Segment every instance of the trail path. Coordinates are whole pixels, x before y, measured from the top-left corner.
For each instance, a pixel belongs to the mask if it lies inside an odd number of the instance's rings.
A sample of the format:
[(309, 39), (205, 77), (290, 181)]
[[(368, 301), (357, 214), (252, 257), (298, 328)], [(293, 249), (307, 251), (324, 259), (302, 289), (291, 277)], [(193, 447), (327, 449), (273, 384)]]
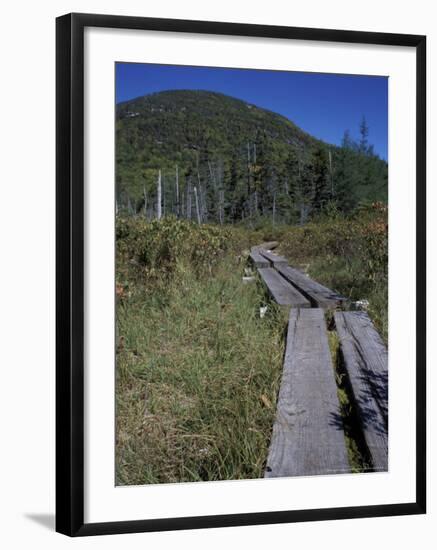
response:
[(336, 331), (339, 343), (339, 365), (344, 377), (343, 384), (348, 390), (350, 404), (357, 419), (356, 434), (371, 471), (388, 471), (388, 381), (387, 350), (367, 313), (363, 311), (345, 311), (349, 305), (346, 298), (313, 280), (297, 269), (289, 265), (287, 259), (264, 246), (252, 247), (250, 259), (273, 300), (283, 307), (290, 308), (284, 363), (275, 419), (264, 477), (277, 477), (350, 472), (342, 414), (338, 397), (336, 368), (333, 364), (328, 342), (328, 331), (325, 319), (326, 311), (333, 312), (334, 326), (329, 329)]

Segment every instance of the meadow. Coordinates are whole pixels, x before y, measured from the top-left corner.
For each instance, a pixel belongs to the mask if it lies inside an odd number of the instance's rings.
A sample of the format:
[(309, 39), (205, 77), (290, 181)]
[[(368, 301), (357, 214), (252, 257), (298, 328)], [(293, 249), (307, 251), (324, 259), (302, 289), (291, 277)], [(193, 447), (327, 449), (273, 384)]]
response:
[[(116, 285), (117, 307), (116, 433), (116, 480), (118, 485), (254, 478), (262, 477), (270, 439), (282, 369), (286, 314), (270, 300), (259, 281), (243, 283), (250, 246), (277, 239), (280, 251), (295, 266), (352, 301), (367, 300), (369, 314), (386, 342), (388, 334), (387, 314), (387, 209), (382, 203), (375, 203), (347, 217), (335, 211), (327, 212), (303, 226), (275, 225), (260, 222), (252, 226), (199, 224), (170, 217), (147, 222), (143, 217), (117, 217), (116, 233), (117, 239)], [(261, 318), (260, 307), (268, 305), (266, 315)], [(350, 459), (358, 462), (355, 450), (351, 448)], [(347, 415), (347, 396), (343, 396), (343, 405)]]

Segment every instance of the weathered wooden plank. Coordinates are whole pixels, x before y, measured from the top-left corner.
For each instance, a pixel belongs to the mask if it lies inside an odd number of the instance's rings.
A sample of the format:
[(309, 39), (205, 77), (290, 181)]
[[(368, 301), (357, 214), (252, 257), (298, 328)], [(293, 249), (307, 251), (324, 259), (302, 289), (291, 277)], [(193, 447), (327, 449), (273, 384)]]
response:
[(360, 311), (351, 311), (349, 312), (336, 312), (334, 316), (336, 328), (340, 341), (343, 361), (349, 379), (354, 401), (361, 423), (363, 434), (373, 462), (373, 468), (377, 471), (387, 471), (388, 467), (388, 382), (387, 349), (366, 312)]
[(265, 477), (276, 477), (344, 473), (350, 472), (344, 436), (343, 422), (341, 417), (334, 372), (328, 342), (323, 310), (318, 308), (300, 310), (292, 309), (290, 313), (287, 338), (286, 352), (274, 426), (267, 462)]
[(273, 298), (279, 305), (290, 306), (297, 308), (310, 308), (311, 306), (310, 302), (278, 273), (274, 268), (259, 268), (258, 272)]
[(266, 268), (270, 266), (270, 262), (265, 258), (256, 250), (252, 249), (252, 250), (249, 257), (251, 262), (255, 267), (262, 268), (266, 267)]
[(252, 250), (257, 249), (257, 250), (261, 248), (268, 250), (271, 250), (275, 248), (279, 245), (278, 241), (267, 241), (269, 242), (264, 242), (258, 245), (253, 246), (251, 249)]
[(292, 284), (309, 299), (314, 306), (323, 308), (324, 309), (334, 309), (347, 301), (347, 299), (336, 292), (318, 283), (296, 269), (286, 265), (279, 264), (274, 267), (284, 278)]
[(271, 264), (276, 267), (278, 265), (286, 265), (288, 264), (288, 260), (284, 257), (277, 254), (269, 250), (263, 249), (265, 248), (261, 248), (257, 251), (263, 256), (267, 259), (268, 259)]

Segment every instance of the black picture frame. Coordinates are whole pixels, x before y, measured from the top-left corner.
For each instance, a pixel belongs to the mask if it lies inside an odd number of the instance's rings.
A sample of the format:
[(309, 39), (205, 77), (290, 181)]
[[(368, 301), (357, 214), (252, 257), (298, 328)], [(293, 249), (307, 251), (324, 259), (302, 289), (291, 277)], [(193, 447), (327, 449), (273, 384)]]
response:
[[(71, 536), (77, 536), (250, 525), (417, 514), (426, 512), (426, 380), (425, 376), (426, 346), (426, 206), (426, 36), (291, 27), (87, 14), (68, 14), (56, 19), (56, 130), (57, 134), (56, 201), (56, 274), (57, 278), (56, 303), (56, 531)], [(84, 44), (85, 27), (97, 27), (222, 35), (401, 46), (415, 49), (417, 62), (416, 189), (417, 204), (416, 271), (417, 325), (416, 380), (416, 501), (406, 503), (335, 508), (156, 519), (99, 523), (84, 523)]]

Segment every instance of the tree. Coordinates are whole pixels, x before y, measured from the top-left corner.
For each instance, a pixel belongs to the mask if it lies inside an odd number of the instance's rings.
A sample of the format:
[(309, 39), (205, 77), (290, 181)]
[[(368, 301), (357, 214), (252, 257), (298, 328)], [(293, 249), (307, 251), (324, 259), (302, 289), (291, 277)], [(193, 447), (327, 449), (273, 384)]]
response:
[(198, 194), (196, 186), (194, 186), (194, 194), (195, 198), (196, 212), (198, 224), (201, 224), (201, 218), (199, 206), (199, 201)]
[(144, 198), (144, 217), (147, 218), (147, 193), (145, 185), (144, 186), (143, 190)]
[(356, 191), (359, 184), (356, 159), (355, 160), (356, 154), (348, 148), (343, 148), (339, 150), (336, 163), (336, 183), (334, 199), (339, 210), (345, 213), (349, 213), (356, 207), (357, 203)]
[(299, 182), (300, 162), (298, 154), (294, 148), (290, 147), (286, 157), (283, 162), (279, 177), (281, 184), (281, 191), (282, 191), (277, 199), (278, 207), (283, 211), (283, 219), (289, 223), (293, 223), (296, 221), (297, 201), (297, 195)]
[(344, 132), (341, 144), (341, 147), (345, 149), (349, 149), (351, 150), (355, 149), (355, 145), (356, 145), (351, 136), (350, 131), (349, 129), (348, 129), (344, 131)]
[(313, 152), (311, 160), (311, 169), (313, 177), (314, 187), (314, 193), (312, 201), (314, 211), (321, 211), (325, 206), (331, 197), (329, 181), (328, 156), (325, 148), (318, 146)]
[(311, 163), (299, 160), (299, 174), (296, 189), (296, 204), (299, 210), (299, 221), (300, 225), (305, 224), (312, 209), (314, 194), (313, 175)]
[(363, 116), (360, 125), (360, 133), (359, 152), (363, 155), (367, 155), (369, 152), (369, 147), (368, 140), (369, 130), (364, 114)]
[(191, 182), (191, 175), (188, 175), (186, 181), (187, 181), (186, 186), (186, 218), (191, 221), (192, 213), (192, 198), (191, 191), (192, 187)]
[(329, 166), (329, 183), (330, 187), (331, 201), (334, 197), (334, 184), (333, 169), (332, 152), (330, 148), (328, 152)]
[(239, 185), (240, 181), (240, 172), (237, 152), (234, 151), (229, 162), (225, 167), (224, 174), (224, 190), (225, 202), (224, 206), (225, 220), (233, 222), (242, 219), (244, 206), (244, 193), (240, 193)]
[(161, 219), (162, 215), (162, 196), (161, 175), (161, 170), (158, 171), (157, 188), (157, 220)]
[[(118, 215), (136, 215), (143, 210), (147, 218), (171, 214), (196, 220), (195, 185), (201, 223), (234, 223), (243, 220), (247, 222), (304, 223), (333, 200), (342, 212), (351, 212), (361, 201), (387, 200), (387, 163), (374, 155), (369, 139), (369, 129), (365, 116), (355, 131), (356, 140), (348, 130), (344, 133), (342, 147), (329, 146), (311, 138), (277, 115), (222, 95), (190, 91), (176, 91), (148, 96), (117, 107), (117, 143), (116, 174)], [(158, 197), (158, 173), (161, 172), (160, 191), (161, 201)]]
[(179, 183), (179, 175), (178, 166), (176, 163), (175, 178), (175, 182), (176, 202), (176, 216), (179, 217), (180, 213), (180, 202)]
[(264, 130), (257, 133), (256, 144), (257, 158), (254, 173), (254, 186), (257, 193), (257, 203), (263, 215), (267, 215), (271, 210), (273, 213), (273, 203), (276, 202), (277, 180), (277, 168), (274, 156), (273, 144), (271, 139)]

